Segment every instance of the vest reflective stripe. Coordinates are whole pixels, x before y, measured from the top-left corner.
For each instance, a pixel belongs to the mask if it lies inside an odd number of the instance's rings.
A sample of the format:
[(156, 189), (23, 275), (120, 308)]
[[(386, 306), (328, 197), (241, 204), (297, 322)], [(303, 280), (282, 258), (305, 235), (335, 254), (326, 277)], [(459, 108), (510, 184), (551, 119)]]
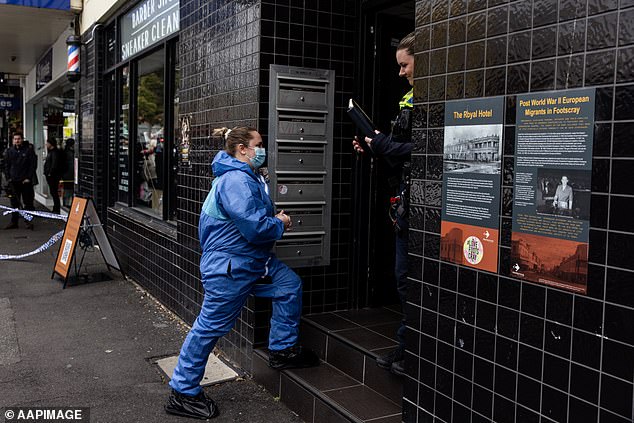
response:
[(413, 108), (413, 88), (412, 88), (405, 94), (399, 103), (399, 109), (402, 109), (406, 107)]

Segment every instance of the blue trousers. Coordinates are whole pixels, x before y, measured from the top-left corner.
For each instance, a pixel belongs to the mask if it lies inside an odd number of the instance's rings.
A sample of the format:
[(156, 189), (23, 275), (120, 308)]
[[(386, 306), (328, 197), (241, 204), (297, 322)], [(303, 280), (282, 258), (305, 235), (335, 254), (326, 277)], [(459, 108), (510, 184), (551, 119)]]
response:
[(203, 278), (204, 298), (201, 311), (185, 340), (181, 349), (178, 362), (169, 385), (175, 390), (186, 395), (198, 395), (201, 391), (200, 384), (208, 358), (219, 338), (231, 330), (249, 294), (272, 299), (272, 310), (271, 327), (269, 335), (269, 350), (279, 351), (295, 345), (298, 337), (302, 305), (302, 281), (296, 273), (276, 258), (272, 257), (268, 264), (268, 274), (271, 278), (271, 284), (260, 284), (261, 279), (245, 269), (234, 269), (231, 275), (214, 275), (213, 277)]

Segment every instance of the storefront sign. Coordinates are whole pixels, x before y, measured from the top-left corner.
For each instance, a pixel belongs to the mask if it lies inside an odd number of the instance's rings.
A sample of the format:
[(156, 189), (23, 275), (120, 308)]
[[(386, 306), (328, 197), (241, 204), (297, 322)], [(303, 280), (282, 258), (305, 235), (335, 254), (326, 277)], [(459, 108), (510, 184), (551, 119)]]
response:
[(498, 272), (499, 201), (503, 131), (504, 97), (493, 98), (447, 102), (445, 112), (443, 185), (442, 193), (443, 200), (441, 231), (441, 259), (492, 272)]
[(179, 31), (180, 18), (179, 15), (180, 5), (179, 0), (145, 0), (139, 5), (121, 19), (121, 59), (125, 60), (151, 46), (170, 35)]
[(513, 217), (512, 228), (511, 274), (519, 278), (586, 294), (588, 265), (588, 253), (595, 93), (594, 88), (523, 95), (517, 97)]
[(36, 67), (36, 90), (40, 89), (52, 80), (52, 48), (47, 51), (47, 52), (39, 61)]
[(21, 108), (20, 99), (14, 96), (14, 94), (8, 94), (0, 94), (0, 110), (17, 110)]
[(0, 0), (0, 4), (7, 4), (11, 5), (32, 7), (62, 10), (70, 10), (70, 0)]

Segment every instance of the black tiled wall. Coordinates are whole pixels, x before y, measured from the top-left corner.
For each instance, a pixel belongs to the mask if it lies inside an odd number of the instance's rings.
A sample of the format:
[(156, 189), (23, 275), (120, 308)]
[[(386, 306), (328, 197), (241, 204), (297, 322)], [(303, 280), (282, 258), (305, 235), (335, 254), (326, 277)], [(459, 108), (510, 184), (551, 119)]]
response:
[[(346, 309), (348, 305), (349, 274), (351, 242), (350, 221), (351, 164), (352, 157), (349, 136), (352, 132), (344, 107), (353, 90), (354, 46), (356, 31), (356, 2), (352, 0), (333, 1), (287, 0), (263, 0), (261, 5), (260, 108), (258, 127), (266, 141), (273, 142), (267, 138), (269, 106), (269, 68), (270, 64), (335, 70), (335, 117), (334, 136), (332, 140), (333, 152), (331, 235), (331, 262), (330, 266), (296, 269), (303, 281), (303, 313), (310, 313)], [(265, 344), (268, 330), (268, 313), (262, 313), (261, 318), (256, 319), (256, 342)]]
[[(405, 382), (404, 417), (405, 422), (632, 422), (634, 371), (634, 265), (629, 252), (634, 249), (634, 227), (628, 214), (634, 200), (630, 174), (634, 156), (630, 141), (634, 116), (634, 71), (631, 64), (634, 57), (634, 3), (612, 0), (437, 0), (416, 2), (416, 20), (415, 141), (421, 144), (413, 157), (414, 168), (420, 169), (411, 189), (410, 284), (407, 315), (409, 319), (407, 364), (409, 375)], [(596, 103), (588, 296), (512, 279), (508, 276), (512, 210), (516, 94), (530, 92), (596, 86)], [(439, 261), (444, 104), (445, 100), (506, 95), (506, 117), (501, 202), (500, 275), (483, 272)]]
[(80, 63), (82, 76), (79, 83), (79, 104), (80, 134), (79, 141), (75, 148), (75, 153), (79, 160), (79, 174), (77, 190), (78, 195), (92, 197), (101, 219), (105, 220), (104, 196), (98, 194), (98, 190), (104, 183), (104, 175), (107, 153), (103, 139), (104, 128), (102, 118), (104, 109), (103, 104), (103, 82), (101, 76), (104, 63), (99, 53), (103, 50), (103, 38), (99, 29), (93, 32), (91, 28), (82, 39), (83, 44), (81, 52), (82, 56)]

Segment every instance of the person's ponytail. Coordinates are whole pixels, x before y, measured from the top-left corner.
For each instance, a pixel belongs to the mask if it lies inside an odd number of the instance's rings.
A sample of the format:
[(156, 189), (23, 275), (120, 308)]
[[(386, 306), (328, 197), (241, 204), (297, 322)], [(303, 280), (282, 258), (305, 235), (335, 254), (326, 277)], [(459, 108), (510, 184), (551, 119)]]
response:
[(225, 141), (225, 150), (229, 155), (235, 156), (238, 145), (242, 144), (248, 148), (250, 139), (253, 138), (252, 132), (257, 132), (256, 128), (246, 127), (235, 127), (230, 129), (226, 127), (213, 129), (212, 135), (215, 137), (223, 137)]

